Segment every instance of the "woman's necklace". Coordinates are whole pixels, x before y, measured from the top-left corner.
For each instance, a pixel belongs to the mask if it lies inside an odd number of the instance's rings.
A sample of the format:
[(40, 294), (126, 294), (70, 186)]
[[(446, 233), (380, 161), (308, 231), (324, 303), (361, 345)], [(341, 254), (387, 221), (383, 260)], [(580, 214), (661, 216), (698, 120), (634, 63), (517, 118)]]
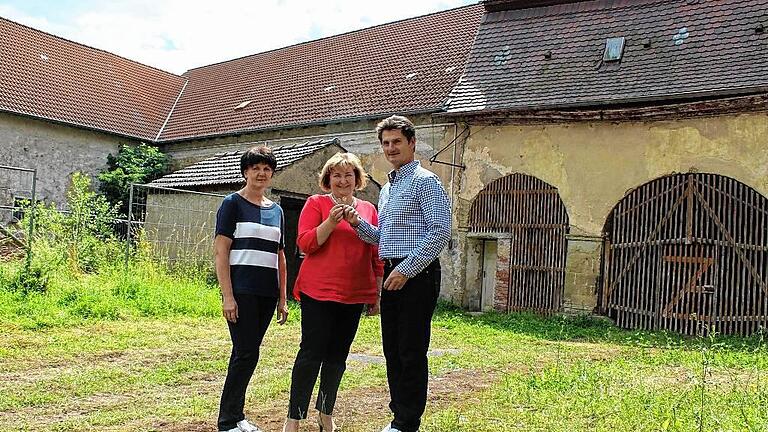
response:
[[(336, 204), (340, 204), (351, 205), (353, 208), (356, 207), (356, 200), (354, 196), (336, 197), (331, 192), (329, 195), (334, 203)], [(347, 204), (347, 200), (351, 199), (351, 204)]]

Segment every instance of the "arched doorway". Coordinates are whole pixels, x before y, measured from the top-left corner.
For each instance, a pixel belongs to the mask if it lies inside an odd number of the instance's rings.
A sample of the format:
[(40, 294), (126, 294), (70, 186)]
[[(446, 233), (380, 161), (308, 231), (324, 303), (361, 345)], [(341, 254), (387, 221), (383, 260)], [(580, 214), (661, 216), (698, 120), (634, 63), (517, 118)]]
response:
[(494, 309), (505, 311), (528, 311), (544, 314), (559, 312), (562, 306), (567, 246), (565, 237), (569, 226), (567, 212), (556, 188), (534, 177), (522, 174), (512, 174), (491, 182), (479, 193), (472, 203), (469, 214), (469, 231), (473, 236), (498, 239), (498, 245), (491, 249), (497, 252), (494, 303)]
[(642, 185), (623, 198), (611, 212), (603, 230), (607, 238), (604, 257), (604, 279), (598, 301), (598, 309), (626, 328), (660, 329), (689, 334), (702, 334), (713, 330), (722, 334), (750, 334), (768, 322), (768, 200), (751, 188), (731, 178), (713, 174), (690, 173), (667, 176)]

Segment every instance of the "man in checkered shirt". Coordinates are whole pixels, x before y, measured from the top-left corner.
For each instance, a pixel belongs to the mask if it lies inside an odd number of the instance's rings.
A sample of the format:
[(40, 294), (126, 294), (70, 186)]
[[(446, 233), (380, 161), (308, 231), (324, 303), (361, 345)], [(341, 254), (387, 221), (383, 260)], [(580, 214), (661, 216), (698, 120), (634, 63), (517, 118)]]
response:
[(360, 238), (367, 242), (379, 245), (379, 254), (385, 264), (384, 282), (380, 300), (382, 336), (391, 401), (389, 405), (395, 419), (381, 432), (417, 432), (426, 405), (428, 374), (427, 352), (430, 340), (431, 321), (440, 289), (440, 264), (437, 256), (450, 240), (451, 211), (447, 195), (438, 177), (415, 161), (416, 138), (414, 125), (404, 116), (392, 116), (379, 123), (376, 128), (383, 152), (393, 169), (388, 175), (389, 181), (381, 190), (379, 201), (379, 227), (373, 226), (358, 216), (350, 206), (346, 214), (347, 221), (355, 228)]

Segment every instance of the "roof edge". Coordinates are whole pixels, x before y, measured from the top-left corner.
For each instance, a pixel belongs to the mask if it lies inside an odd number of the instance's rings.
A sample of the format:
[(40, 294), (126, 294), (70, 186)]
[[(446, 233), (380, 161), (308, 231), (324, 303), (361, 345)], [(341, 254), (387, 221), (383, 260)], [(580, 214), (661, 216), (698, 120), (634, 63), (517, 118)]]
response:
[(662, 116), (668, 117), (675, 114), (688, 117), (697, 116), (709, 116), (747, 111), (768, 111), (768, 90), (738, 95), (705, 97), (684, 99), (667, 99), (665, 103), (621, 103), (597, 105), (573, 106), (542, 106), (530, 108), (510, 109), (498, 109), (439, 113), (436, 117), (455, 121), (497, 118), (505, 118), (510, 120), (531, 121), (544, 121), (603, 120), (610, 121), (615, 120), (652, 119)]
[(274, 131), (304, 127), (308, 127), (319, 126), (348, 121), (360, 121), (367, 120), (382, 119), (392, 115), (418, 115), (433, 114), (445, 111), (442, 106), (423, 110), (407, 111), (389, 112), (337, 118), (321, 120), (311, 122), (287, 124), (276, 126), (266, 126), (249, 129), (244, 129), (222, 133), (201, 135), (167, 139), (161, 139), (153, 142), (159, 144), (174, 144), (186, 141), (228, 137), (267, 131)]
[(483, 0), (482, 3), (486, 11), (491, 12), (498, 12), (506, 10), (511, 10), (526, 9), (542, 7), (546, 7), (563, 4), (583, 2), (592, 0)]
[(726, 99), (741, 96), (759, 95), (764, 93), (768, 94), (768, 85), (762, 86), (711, 90), (707, 91), (683, 93), (664, 96), (655, 96), (628, 98), (617, 100), (590, 101), (548, 105), (544, 104), (518, 107), (488, 109), (484, 110), (446, 111), (435, 114), (439, 117), (452, 117), (465, 115), (470, 116), (478, 114), (493, 112), (526, 112), (577, 109), (596, 109), (610, 107), (630, 107), (634, 105), (664, 106), (668, 104), (688, 101), (695, 102), (717, 99)]
[(158, 144), (158, 142), (149, 137), (145, 137), (127, 134), (107, 129), (100, 128), (80, 123), (62, 120), (15, 110), (0, 107), (0, 112), (3, 112), (23, 117), (31, 118), (36, 120), (43, 121), (65, 126), (74, 127), (91, 131), (103, 133), (123, 138), (127, 138), (153, 144)]

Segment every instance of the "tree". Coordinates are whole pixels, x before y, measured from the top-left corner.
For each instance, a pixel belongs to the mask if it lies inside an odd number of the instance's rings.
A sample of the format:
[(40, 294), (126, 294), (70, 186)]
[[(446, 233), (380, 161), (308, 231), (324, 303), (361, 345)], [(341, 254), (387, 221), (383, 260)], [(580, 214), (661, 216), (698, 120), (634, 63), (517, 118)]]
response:
[(98, 176), (100, 183), (99, 189), (113, 205), (117, 205), (121, 214), (126, 215), (128, 211), (130, 183), (147, 183), (167, 173), (169, 168), (169, 157), (156, 148), (141, 142), (138, 146), (121, 145), (117, 156), (108, 155), (107, 162), (107, 169), (101, 172)]

